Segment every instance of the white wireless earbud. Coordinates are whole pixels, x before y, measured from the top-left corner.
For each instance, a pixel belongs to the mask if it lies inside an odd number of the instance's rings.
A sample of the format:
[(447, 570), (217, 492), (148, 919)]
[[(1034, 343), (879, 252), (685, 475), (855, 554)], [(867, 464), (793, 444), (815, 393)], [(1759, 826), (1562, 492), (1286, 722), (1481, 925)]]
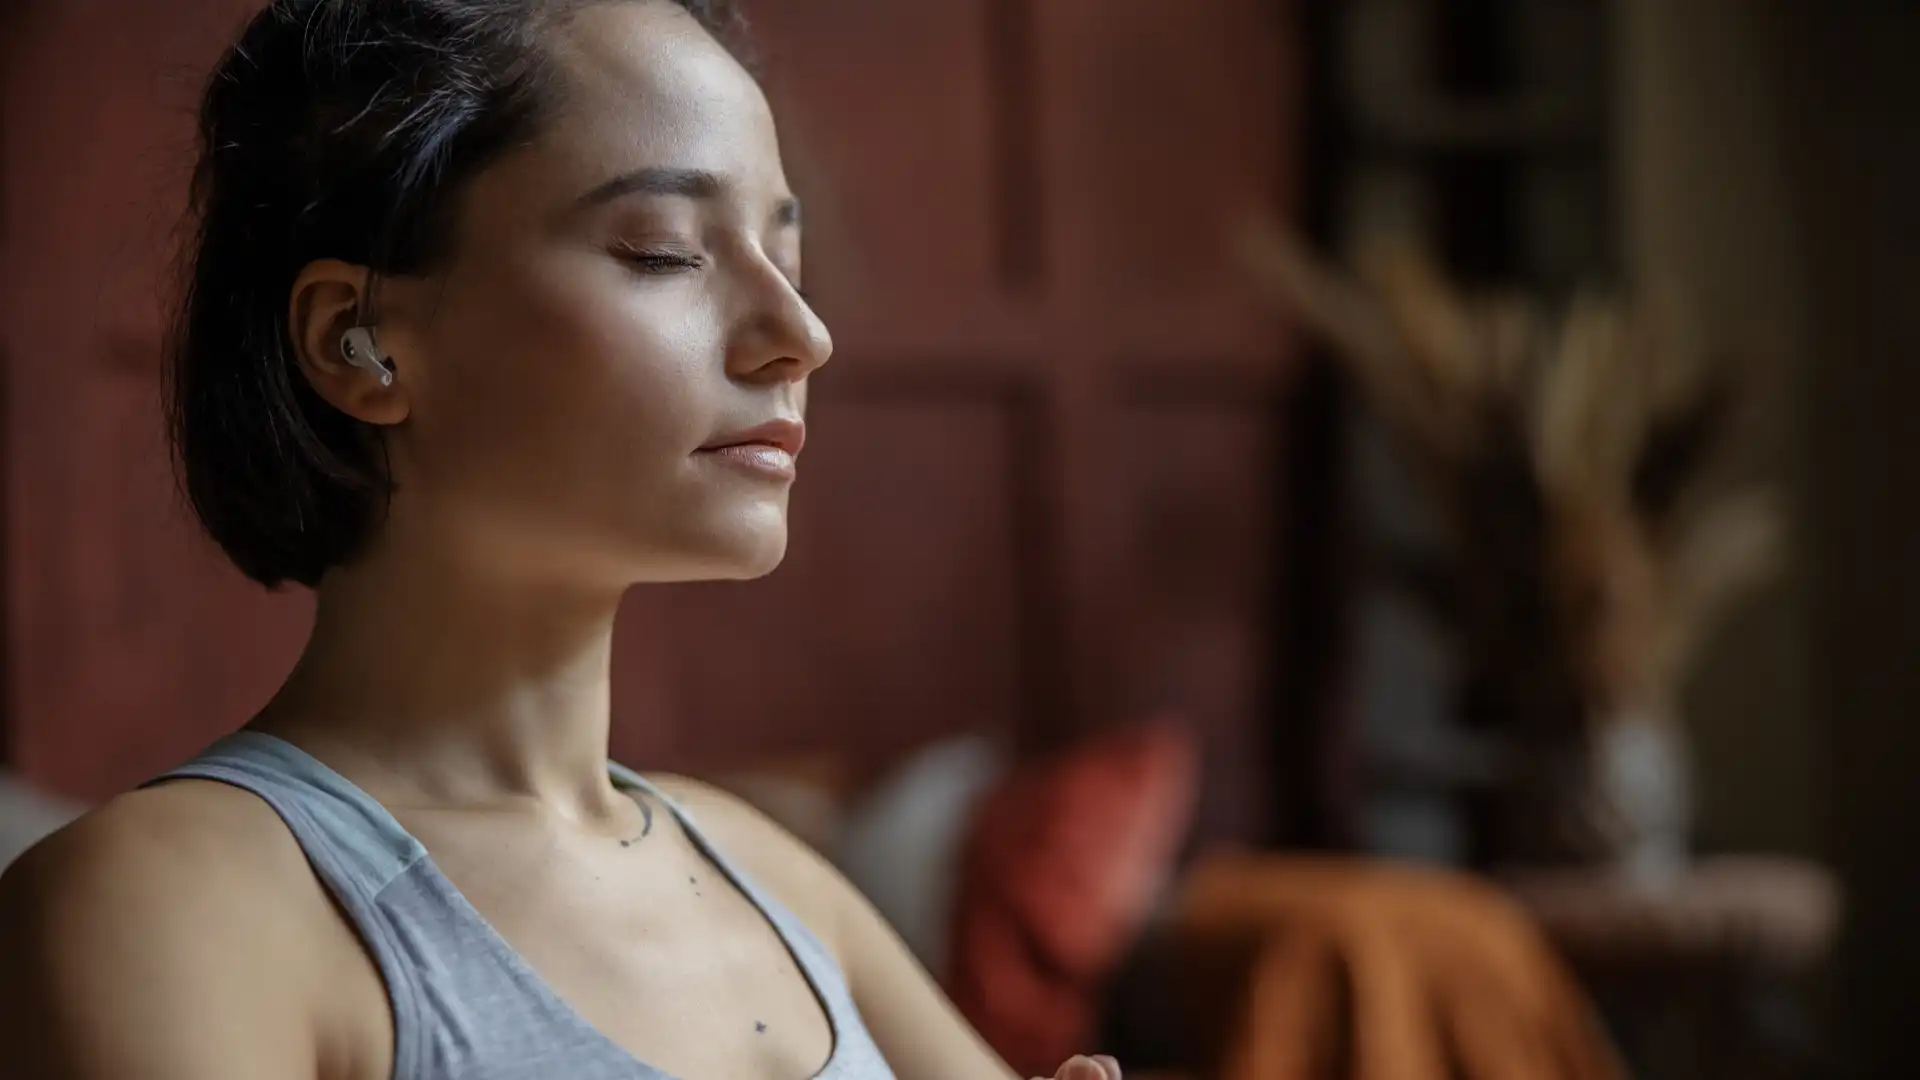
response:
[(341, 343), (341, 352), (344, 359), (351, 365), (375, 375), (379, 378), (382, 386), (391, 386), (394, 379), (394, 367), (379, 350), (372, 328), (358, 325), (344, 333)]

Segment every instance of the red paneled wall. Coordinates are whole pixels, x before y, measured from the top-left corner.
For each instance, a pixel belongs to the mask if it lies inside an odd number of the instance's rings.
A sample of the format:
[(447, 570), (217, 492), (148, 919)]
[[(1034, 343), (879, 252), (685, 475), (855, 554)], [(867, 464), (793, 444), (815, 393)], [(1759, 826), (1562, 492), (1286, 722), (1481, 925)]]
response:
[[(763, 0), (748, 7), (810, 221), (809, 275), (840, 346), (820, 384), (788, 564), (767, 582), (636, 591), (621, 628), (616, 750), (645, 764), (697, 769), (785, 751), (841, 747), (874, 761), (939, 733), (988, 727), (1047, 742), (1173, 704), (1206, 732), (1211, 762), (1206, 819), (1214, 831), (1257, 831), (1262, 810), (1270, 584), (1280, 548), (1273, 402), (1287, 368), (1282, 330), (1236, 287), (1228, 248), (1236, 221), (1287, 203), (1294, 108), (1289, 26), (1278, 0)], [(30, 775), (77, 794), (100, 795), (132, 782), (245, 720), (289, 664), (304, 631), (306, 597), (265, 595), (243, 583), (189, 526), (173, 493), (158, 424), (159, 293), (188, 167), (192, 103), (202, 71), (251, 4), (242, 0), (16, 0), (5, 42), (1, 351), (6, 363), (6, 759)]]

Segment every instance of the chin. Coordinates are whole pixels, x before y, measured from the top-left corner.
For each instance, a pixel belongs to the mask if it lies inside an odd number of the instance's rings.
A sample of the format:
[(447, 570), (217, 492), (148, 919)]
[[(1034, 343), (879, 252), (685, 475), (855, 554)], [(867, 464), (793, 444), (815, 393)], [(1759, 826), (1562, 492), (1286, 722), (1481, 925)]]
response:
[(669, 554), (656, 547), (638, 555), (635, 582), (745, 581), (767, 576), (781, 564), (786, 554), (788, 535), (784, 515), (777, 520), (738, 520), (727, 523), (727, 527), (702, 531), (698, 536), (684, 537)]
[(786, 499), (710, 500), (656, 508), (648, 520), (629, 523), (616, 541), (627, 584), (752, 580), (768, 575), (780, 565), (787, 551), (789, 532)]
[(735, 553), (727, 562), (726, 571), (714, 575), (715, 580), (751, 580), (767, 576), (777, 569), (784, 559), (787, 543), (786, 531), (783, 526), (776, 535), (761, 538), (757, 543)]
[(773, 572), (785, 558), (789, 537), (788, 503), (784, 495), (778, 499), (757, 499), (750, 503), (734, 505), (721, 515), (707, 535), (711, 548), (715, 572), (709, 576), (716, 580), (749, 580), (763, 577)]

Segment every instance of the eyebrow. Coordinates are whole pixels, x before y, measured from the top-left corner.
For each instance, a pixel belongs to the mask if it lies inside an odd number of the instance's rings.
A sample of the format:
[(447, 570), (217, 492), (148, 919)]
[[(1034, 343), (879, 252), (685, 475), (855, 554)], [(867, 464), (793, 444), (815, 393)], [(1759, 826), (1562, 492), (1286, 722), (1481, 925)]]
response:
[[(728, 185), (718, 173), (700, 169), (656, 166), (641, 169), (618, 176), (599, 185), (581, 197), (578, 204), (584, 207), (599, 206), (634, 194), (681, 197), (707, 201), (719, 198)], [(800, 203), (796, 198), (786, 197), (775, 207), (775, 223), (781, 226), (797, 226), (801, 217)]]

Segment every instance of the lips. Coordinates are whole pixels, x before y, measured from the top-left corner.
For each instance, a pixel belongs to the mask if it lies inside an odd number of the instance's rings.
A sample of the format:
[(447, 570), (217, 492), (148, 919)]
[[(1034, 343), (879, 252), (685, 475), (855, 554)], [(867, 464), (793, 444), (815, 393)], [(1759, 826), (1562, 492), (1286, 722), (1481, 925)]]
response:
[(791, 480), (796, 474), (795, 461), (805, 442), (805, 426), (799, 421), (780, 419), (717, 438), (700, 448), (696, 455), (766, 479)]
[(796, 458), (804, 446), (806, 435), (805, 424), (797, 420), (777, 419), (750, 428), (717, 438), (701, 447), (703, 451), (717, 451), (736, 447), (763, 446), (779, 449)]

